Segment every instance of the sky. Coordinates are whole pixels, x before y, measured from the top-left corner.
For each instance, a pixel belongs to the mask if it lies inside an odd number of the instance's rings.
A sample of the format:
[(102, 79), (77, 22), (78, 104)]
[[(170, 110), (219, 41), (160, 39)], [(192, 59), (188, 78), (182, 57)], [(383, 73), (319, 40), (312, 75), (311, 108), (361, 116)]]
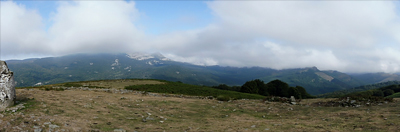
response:
[(391, 73), (400, 72), (400, 1), (394, 1), (131, 1), (127, 0), (121, 1), (38, 1), (13, 1), (1, 0), (0, 59), (3, 60), (58, 56), (80, 53), (132, 53), (136, 52), (151, 53), (158, 52), (173, 60), (202, 65), (215, 65), (241, 67), (250, 67), (254, 66), (278, 69), (299, 68), (316, 66), (321, 70), (334, 70), (350, 73), (382, 72)]

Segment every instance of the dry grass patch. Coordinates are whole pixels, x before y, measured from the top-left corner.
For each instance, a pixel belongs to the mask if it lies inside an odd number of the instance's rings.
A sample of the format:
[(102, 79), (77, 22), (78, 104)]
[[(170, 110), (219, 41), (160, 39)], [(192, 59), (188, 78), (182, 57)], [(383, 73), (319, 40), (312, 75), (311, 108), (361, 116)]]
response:
[(10, 112), (2, 112), (3, 117), (0, 118), (0, 131), (21, 131), (25, 130), (32, 131), (39, 128), (45, 131), (53, 130), (78, 131), (112, 131), (115, 129), (124, 129), (128, 131), (247, 131), (362, 131), (400, 131), (400, 113), (398, 110), (400, 106), (399, 102), (390, 103), (377, 106), (355, 108), (351, 107), (314, 107), (309, 104), (320, 101), (327, 101), (327, 99), (318, 99), (304, 100), (298, 105), (292, 105), (275, 102), (265, 103), (260, 100), (236, 100), (229, 102), (223, 102), (215, 100), (197, 99), (144, 95), (135, 92), (126, 94), (76, 90), (54, 91), (33, 90), (17, 89), (17, 98), (20, 103), (24, 103), (27, 108), (18, 111), (14, 113)]

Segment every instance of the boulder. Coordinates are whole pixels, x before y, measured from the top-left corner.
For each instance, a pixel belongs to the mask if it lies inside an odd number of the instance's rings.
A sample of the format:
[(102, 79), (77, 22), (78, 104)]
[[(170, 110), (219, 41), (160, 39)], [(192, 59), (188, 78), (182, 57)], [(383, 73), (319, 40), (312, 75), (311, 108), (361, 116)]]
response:
[(6, 62), (2, 61), (0, 61), (0, 110), (4, 110), (7, 107), (14, 105), (14, 102), (16, 98), (15, 87), (13, 72), (12, 72), (9, 70), (7, 65)]

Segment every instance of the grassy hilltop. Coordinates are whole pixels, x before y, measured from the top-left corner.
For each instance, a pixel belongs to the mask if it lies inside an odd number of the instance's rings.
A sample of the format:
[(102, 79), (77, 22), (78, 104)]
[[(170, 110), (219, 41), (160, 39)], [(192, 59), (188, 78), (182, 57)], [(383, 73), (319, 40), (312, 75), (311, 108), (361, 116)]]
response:
[[(17, 89), (17, 104), (8, 111), (1, 112), (0, 119), (0, 131), (21, 131), (25, 130), (32, 131), (36, 130), (47, 131), (116, 131), (120, 130), (133, 131), (399, 131), (400, 114), (398, 110), (400, 103), (396, 100), (392, 103), (384, 103), (374, 106), (352, 107), (318, 107), (315, 102), (328, 101), (334, 99), (304, 99), (297, 105), (291, 105), (287, 103), (275, 102), (265, 102), (260, 99), (240, 99), (228, 101), (221, 101), (214, 99), (207, 99), (201, 94), (193, 96), (181, 93), (169, 94), (170, 91), (158, 93), (138, 91), (125, 90), (125, 86), (142, 87), (146, 90), (146, 85), (154, 85), (163, 86), (172, 85), (167, 82), (155, 80), (105, 80), (103, 81), (89, 81), (49, 85), (36, 88), (23, 88)], [(222, 89), (217, 95), (210, 95), (215, 92), (205, 96), (218, 96), (222, 94), (229, 96), (231, 91), (224, 93)], [(171, 83), (180, 87), (197, 87), (178, 83)], [(243, 94), (249, 97), (260, 97), (259, 95)], [(198, 85), (197, 89), (208, 89)]]

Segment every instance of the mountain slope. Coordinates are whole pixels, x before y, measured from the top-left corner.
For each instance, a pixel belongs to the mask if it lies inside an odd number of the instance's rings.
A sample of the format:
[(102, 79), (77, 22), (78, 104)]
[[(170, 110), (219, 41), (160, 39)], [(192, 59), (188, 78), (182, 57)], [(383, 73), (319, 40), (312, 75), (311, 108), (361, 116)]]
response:
[(370, 84), (381, 83), (389, 81), (400, 81), (400, 76), (399, 74), (383, 73), (366, 73), (364, 74), (354, 74), (350, 76), (354, 76), (353, 77), (363, 81), (367, 83), (365, 84)]
[[(22, 60), (13, 60), (7, 61), (9, 67), (15, 74), (15, 78), (18, 87), (79, 81), (111, 79), (136, 78), (142, 78), (161, 79), (171, 81), (180, 81), (186, 83), (198, 85), (205, 85), (209, 86), (222, 84), (233, 85), (241, 85), (248, 81), (256, 79), (260, 79), (266, 82), (279, 79), (287, 83), (292, 86), (302, 86), (313, 95), (351, 88), (363, 85), (367, 83), (361, 79), (366, 79), (359, 76), (350, 76), (346, 74), (335, 71), (321, 71), (315, 67), (278, 70), (268, 68), (256, 67), (246, 67), (242, 68), (234, 67), (208, 66), (201, 66), (185, 63), (173, 61), (158, 53), (154, 54), (147, 54), (135, 53), (133, 54), (80, 54), (57, 57), (41, 58)], [(367, 79), (372, 77), (366, 77)]]

